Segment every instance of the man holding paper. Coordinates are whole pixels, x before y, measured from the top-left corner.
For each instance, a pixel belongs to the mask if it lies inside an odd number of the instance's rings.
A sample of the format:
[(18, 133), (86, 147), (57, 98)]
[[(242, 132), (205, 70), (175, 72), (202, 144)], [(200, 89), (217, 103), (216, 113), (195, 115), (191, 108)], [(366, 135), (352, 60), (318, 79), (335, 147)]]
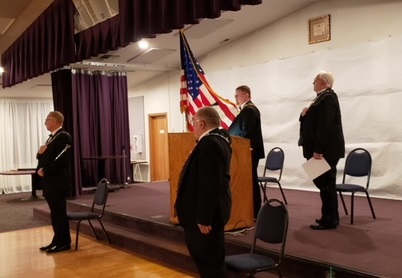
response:
[(306, 159), (325, 160), (331, 166), (329, 170), (313, 180), (314, 183), (320, 191), (320, 195), (322, 203), (321, 214), (321, 218), (316, 220), (316, 224), (310, 225), (312, 229), (316, 230), (335, 229), (339, 223), (338, 204), (336, 186), (336, 167), (340, 158), (344, 157), (345, 151), (345, 145), (342, 126), (340, 106), (338, 101), (338, 97), (332, 89), (334, 78), (332, 74), (328, 72), (321, 71), (315, 78), (313, 83), (315, 92), (318, 94), (309, 107), (305, 107), (302, 111), (300, 117), (300, 134), (299, 145), (303, 147), (303, 155)]

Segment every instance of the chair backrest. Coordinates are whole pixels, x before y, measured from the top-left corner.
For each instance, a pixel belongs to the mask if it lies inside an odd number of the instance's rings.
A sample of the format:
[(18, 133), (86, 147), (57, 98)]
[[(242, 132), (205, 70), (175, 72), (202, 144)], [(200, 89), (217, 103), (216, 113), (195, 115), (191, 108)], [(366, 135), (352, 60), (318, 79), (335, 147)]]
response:
[(93, 210), (97, 207), (102, 210), (101, 215), (103, 215), (107, 200), (108, 196), (109, 188), (108, 189), (109, 182), (106, 178), (102, 178), (104, 179), (100, 180), (97, 186), (94, 196), (92, 207), (91, 211), (95, 211)]
[(345, 183), (345, 179), (346, 175), (354, 177), (362, 177), (367, 176), (367, 183), (366, 188), (368, 187), (371, 174), (372, 163), (372, 159), (370, 153), (366, 149), (360, 148), (356, 148), (348, 154), (345, 162), (345, 166), (343, 178), (343, 183)]
[(283, 255), (287, 236), (289, 217), (287, 208), (283, 202), (279, 200), (275, 199), (270, 199), (264, 203), (259, 212), (257, 217), (254, 240), (253, 243), (251, 253), (254, 252), (257, 240), (260, 240), (267, 243), (276, 244), (282, 244), (281, 249), (279, 256), (279, 260), (281, 260)]
[(280, 170), (278, 180), (278, 182), (281, 178), (284, 162), (285, 154), (284, 156), (284, 151), (279, 147), (273, 147), (269, 152), (266, 159), (265, 165), (264, 172), (263, 176), (266, 176), (267, 170), (271, 171), (275, 171)]

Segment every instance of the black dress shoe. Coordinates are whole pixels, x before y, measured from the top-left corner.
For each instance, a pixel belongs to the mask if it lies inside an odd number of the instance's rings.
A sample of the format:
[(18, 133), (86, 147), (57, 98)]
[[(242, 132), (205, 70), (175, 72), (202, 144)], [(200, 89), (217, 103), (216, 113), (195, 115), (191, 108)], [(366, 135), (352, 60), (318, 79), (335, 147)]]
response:
[(46, 249), (46, 253), (56, 253), (64, 251), (69, 250), (71, 249), (71, 245), (69, 244), (67, 245), (57, 246), (53, 246), (53, 247), (47, 250)]
[[(320, 219), (315, 219), (315, 222), (319, 224), (324, 225), (326, 226), (325, 221), (324, 221)], [(339, 225), (339, 220), (337, 221), (335, 221), (335, 225)]]
[(337, 227), (337, 225), (328, 225), (316, 224), (318, 225), (312, 224), (314, 225), (310, 225), (310, 228), (314, 230), (321, 230), (336, 229)]
[(52, 242), (51, 244), (47, 245), (48, 246), (40, 247), (39, 250), (42, 251), (46, 251), (51, 248), (55, 246)]

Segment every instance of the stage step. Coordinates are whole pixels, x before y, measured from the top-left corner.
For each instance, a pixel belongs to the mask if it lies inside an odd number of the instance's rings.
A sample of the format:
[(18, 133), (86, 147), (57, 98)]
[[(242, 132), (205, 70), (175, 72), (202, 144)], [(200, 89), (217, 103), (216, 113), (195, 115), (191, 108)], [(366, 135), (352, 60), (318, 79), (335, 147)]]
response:
[[(157, 261), (159, 261), (190, 273), (196, 273), (195, 266), (189, 256), (184, 241), (182, 229), (175, 225), (160, 223), (110, 212), (106, 210), (102, 220), (113, 245), (145, 256)], [(325, 277), (325, 272), (329, 270), (330, 266), (325, 264), (294, 257), (286, 256), (283, 262), (282, 269), (283, 276), (288, 278), (305, 277)], [(226, 235), (227, 254), (247, 253), (250, 249), (249, 244), (240, 242), (236, 240), (236, 236)], [(370, 277), (375, 277), (370, 275), (356, 272), (338, 267), (335, 267), (336, 277), (341, 278)], [(49, 208), (45, 205), (34, 209), (34, 216), (45, 220), (49, 220)], [(76, 211), (89, 210), (88, 205), (84, 205), (73, 202), (68, 202), (68, 211)], [(80, 232), (92, 237), (94, 237), (87, 221), (82, 222)], [(97, 221), (93, 221), (97, 233), (101, 240), (106, 240)], [(264, 278), (277, 277), (275, 273), (264, 272), (258, 275), (259, 278)], [(264, 249), (258, 249), (258, 252), (275, 257), (275, 251)], [(76, 225), (73, 221), (69, 227), (74, 232), (76, 228)], [(229, 277), (244, 277), (230, 272)], [(74, 245), (75, 238), (73, 238)]]
[[(114, 222), (123, 220), (122, 223), (129, 223), (124, 215), (110, 215), (106, 212), (102, 221), (113, 245), (143, 255), (152, 259), (192, 273), (196, 273), (195, 267), (188, 254), (187, 249), (182, 239), (179, 240), (175, 239), (176, 235), (173, 238), (168, 235), (180, 234), (180, 229), (173, 226), (173, 233), (166, 233), (166, 227), (162, 227), (157, 223), (147, 223), (139, 218), (136, 225), (116, 225)], [(44, 206), (39, 208), (34, 208), (34, 217), (49, 220), (49, 209)], [(80, 233), (93, 237), (94, 236), (87, 221), (82, 221), (80, 229)], [(97, 234), (101, 240), (106, 241), (101, 228), (97, 221), (92, 221)], [(70, 228), (72, 231), (76, 231), (76, 223), (71, 221)], [(75, 238), (72, 238), (73, 246), (75, 243)], [(69, 210), (73, 211), (70, 205)]]

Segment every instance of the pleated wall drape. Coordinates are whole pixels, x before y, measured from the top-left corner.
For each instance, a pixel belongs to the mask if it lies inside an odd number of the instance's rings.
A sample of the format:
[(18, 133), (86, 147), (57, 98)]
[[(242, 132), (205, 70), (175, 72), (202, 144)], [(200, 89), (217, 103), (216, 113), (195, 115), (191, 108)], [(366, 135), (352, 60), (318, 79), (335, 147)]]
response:
[[(1, 171), (5, 171), (22, 168), (35, 168), (38, 163), (36, 156), (39, 147), (45, 143), (49, 136), (49, 132), (44, 124), (47, 114), (53, 110), (53, 104), (51, 99), (12, 98), (0, 98), (0, 167)], [(31, 191), (31, 175), (0, 175), (0, 194), (4, 194)], [(0, 221), (8, 221), (4, 219)]]

